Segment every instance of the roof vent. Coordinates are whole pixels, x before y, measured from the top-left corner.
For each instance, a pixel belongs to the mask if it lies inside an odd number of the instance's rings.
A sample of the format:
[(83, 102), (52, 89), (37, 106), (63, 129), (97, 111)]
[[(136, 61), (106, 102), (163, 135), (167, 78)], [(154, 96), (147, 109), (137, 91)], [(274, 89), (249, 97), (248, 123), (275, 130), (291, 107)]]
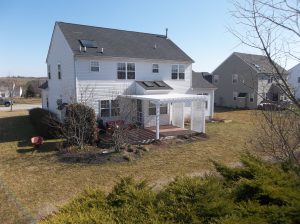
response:
[(155, 50), (157, 47), (156, 42), (153, 47)]
[(102, 46), (100, 53), (103, 54), (104, 50), (104, 48)]
[(81, 53), (82, 49), (81, 44), (79, 47), (79, 50)]
[(83, 51), (86, 52), (87, 51), (87, 47), (85, 45)]
[(166, 31), (165, 38), (168, 38), (168, 28), (166, 28)]

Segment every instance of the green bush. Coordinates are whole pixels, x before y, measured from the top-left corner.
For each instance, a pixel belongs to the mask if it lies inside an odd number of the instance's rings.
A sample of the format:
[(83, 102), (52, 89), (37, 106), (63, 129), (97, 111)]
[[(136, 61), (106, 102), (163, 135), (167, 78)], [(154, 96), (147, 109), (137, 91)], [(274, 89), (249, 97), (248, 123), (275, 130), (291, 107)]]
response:
[(300, 179), (297, 173), (292, 170), (283, 169), (279, 164), (272, 164), (260, 160), (252, 156), (248, 155), (242, 158), (243, 167), (231, 168), (215, 163), (216, 168), (220, 174), (201, 178), (197, 177), (178, 177), (159, 192), (155, 192), (144, 182), (136, 182), (130, 178), (122, 178), (107, 197), (100, 190), (89, 194), (86, 193), (61, 209), (58, 213), (48, 218), (44, 223), (160, 223), (208, 223), (229, 224), (233, 223), (250, 224), (254, 223), (261, 224), (273, 223), (278, 224), (293, 224), (300, 223)]
[(29, 118), (35, 129), (38, 134), (39, 135), (45, 138), (54, 138), (58, 136), (58, 133), (59, 129), (57, 128), (59, 123), (57, 122), (56, 115), (46, 110), (39, 108), (35, 108), (30, 110), (29, 111)]
[(96, 140), (97, 136), (96, 129), (97, 125), (96, 121), (96, 117), (94, 109), (86, 105), (79, 103), (74, 103), (67, 106), (66, 111), (63, 127), (63, 133), (65, 138), (68, 145), (76, 145), (83, 149), (85, 144), (93, 144)]

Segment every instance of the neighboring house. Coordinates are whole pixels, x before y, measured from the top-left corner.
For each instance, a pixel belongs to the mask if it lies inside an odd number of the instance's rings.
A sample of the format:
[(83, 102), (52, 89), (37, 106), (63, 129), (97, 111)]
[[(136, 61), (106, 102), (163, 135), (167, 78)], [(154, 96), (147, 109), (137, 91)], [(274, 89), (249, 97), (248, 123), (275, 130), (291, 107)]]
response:
[[(0, 86), (0, 97), (10, 97), (11, 94), (9, 88), (5, 86)], [(13, 92), (13, 97), (18, 97), (22, 96), (22, 91), (23, 91), (21, 86), (16, 86)]]
[(300, 100), (300, 64), (298, 64), (292, 68), (288, 71), (288, 82), (293, 90), (295, 94), (296, 99)]
[[(275, 101), (281, 101), (284, 97), (273, 79), (275, 73), (274, 69), (267, 57), (260, 55), (247, 54), (234, 52), (220, 65), (213, 71), (213, 83), (217, 88), (215, 95), (215, 104), (218, 106), (222, 106), (236, 108), (247, 108), (252, 109), (256, 108), (261, 101), (265, 99)], [(279, 70), (286, 74), (286, 71), (277, 64)]]
[[(95, 110), (98, 117), (105, 121), (118, 120), (124, 117), (124, 109), (135, 108), (131, 115), (143, 127), (156, 126), (156, 137), (159, 138), (159, 126), (171, 124), (175, 126), (184, 127), (184, 105), (191, 103), (191, 129), (198, 132), (205, 132), (205, 113), (212, 117), (212, 111), (205, 110), (205, 101), (211, 102), (210, 95), (196, 95), (201, 90), (193, 91), (191, 86), (192, 74), (192, 65), (194, 61), (177, 46), (165, 35), (160, 35), (89, 26), (57, 22), (54, 28), (47, 57), (48, 81), (43, 85), (42, 98), (43, 107), (63, 117), (63, 105), (72, 102), (88, 101)], [(126, 102), (126, 108), (121, 106)]]

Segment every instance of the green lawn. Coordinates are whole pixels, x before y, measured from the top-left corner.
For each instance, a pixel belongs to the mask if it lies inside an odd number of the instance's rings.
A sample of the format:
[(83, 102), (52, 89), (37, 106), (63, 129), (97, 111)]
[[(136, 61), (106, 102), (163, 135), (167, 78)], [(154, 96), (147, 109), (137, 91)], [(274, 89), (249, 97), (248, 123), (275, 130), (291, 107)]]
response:
[(39, 152), (33, 152), (30, 143), (30, 137), (35, 134), (28, 118), (28, 112), (24, 111), (12, 112), (0, 112), (0, 217), (1, 223), (27, 223), (31, 220), (37, 220), (55, 210), (60, 205), (65, 203), (88, 187), (99, 188), (104, 191), (109, 191), (119, 178), (123, 176), (132, 176), (138, 179), (146, 179), (157, 188), (161, 187), (177, 175), (202, 175), (212, 169), (209, 158), (229, 164), (238, 162), (239, 155), (243, 150), (253, 126), (251, 122), (251, 111), (244, 110), (242, 111), (224, 111), (215, 113), (217, 117), (232, 119), (233, 123), (211, 123), (207, 124), (208, 139), (184, 144), (173, 143), (153, 149), (140, 159), (130, 162), (98, 164), (66, 163), (60, 161), (57, 156), (54, 142), (48, 141), (43, 146)]

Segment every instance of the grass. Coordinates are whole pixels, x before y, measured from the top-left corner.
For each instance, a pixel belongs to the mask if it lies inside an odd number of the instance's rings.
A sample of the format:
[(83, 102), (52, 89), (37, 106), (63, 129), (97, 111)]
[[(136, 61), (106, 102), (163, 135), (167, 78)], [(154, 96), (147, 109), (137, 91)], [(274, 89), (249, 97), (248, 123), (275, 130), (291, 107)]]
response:
[(107, 193), (121, 176), (132, 176), (136, 179), (145, 179), (153, 186), (157, 188), (165, 184), (178, 175), (200, 175), (211, 170), (212, 166), (208, 160), (212, 159), (229, 164), (235, 164), (247, 141), (253, 126), (251, 122), (251, 111), (245, 110), (241, 111), (225, 111), (216, 113), (216, 117), (220, 117), (233, 120), (233, 123), (207, 123), (207, 132), (209, 136), (208, 140), (181, 144), (175, 142), (163, 147), (155, 147), (141, 159), (135, 161), (120, 163), (92, 164), (74, 163), (65, 163), (60, 161), (56, 154), (54, 141), (47, 141), (39, 151), (33, 151), (30, 142), (30, 137), (36, 133), (28, 120), (28, 111), (0, 112), (0, 213), (0, 220), (4, 223), (27, 223), (31, 220), (38, 220), (53, 211), (59, 206), (64, 204), (86, 188), (99, 188)]
[(14, 102), (17, 104), (41, 104), (41, 99), (40, 97), (26, 98), (20, 97), (16, 97), (15, 99), (14, 97)]

